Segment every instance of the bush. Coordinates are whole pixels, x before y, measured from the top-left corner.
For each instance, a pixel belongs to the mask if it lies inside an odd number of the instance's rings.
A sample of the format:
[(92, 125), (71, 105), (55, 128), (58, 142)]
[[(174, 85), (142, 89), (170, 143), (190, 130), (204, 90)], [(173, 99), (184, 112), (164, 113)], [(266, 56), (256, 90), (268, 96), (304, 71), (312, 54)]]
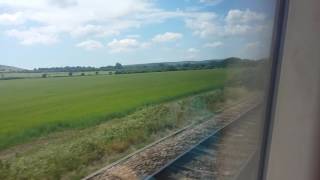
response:
[(114, 141), (110, 144), (109, 148), (110, 146), (110, 149), (116, 153), (122, 153), (128, 149), (130, 144), (128, 144), (130, 143), (126, 141), (122, 141), (116, 140), (118, 141)]
[(8, 174), (7, 173), (9, 170), (9, 164), (5, 162), (0, 159), (0, 179), (7, 179), (8, 178)]

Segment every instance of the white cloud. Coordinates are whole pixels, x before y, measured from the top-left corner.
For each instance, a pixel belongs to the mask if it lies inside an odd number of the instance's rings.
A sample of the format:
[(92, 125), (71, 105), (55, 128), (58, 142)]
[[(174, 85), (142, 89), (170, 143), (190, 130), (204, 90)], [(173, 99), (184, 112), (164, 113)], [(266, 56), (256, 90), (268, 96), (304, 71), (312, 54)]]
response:
[(251, 43), (247, 43), (245, 46), (245, 49), (250, 50), (256, 50), (261, 46), (260, 42), (249, 42)]
[[(168, 11), (157, 8), (154, 2), (149, 0), (123, 0), (119, 1), (107, 0), (39, 0), (35, 1), (19, 0), (0, 0), (0, 6), (8, 7), (14, 14), (7, 14), (0, 16), (0, 26), (2, 20), (3, 22), (12, 21), (19, 22), (24, 25), (15, 29), (18, 31), (25, 31), (20, 27), (30, 27), (35, 29), (44, 26), (52, 26), (56, 27), (55, 37), (59, 38), (63, 34), (70, 34), (73, 38), (85, 37), (90, 38), (112, 36), (116, 36), (131, 28), (138, 28), (145, 24), (156, 23), (161, 23), (170, 18), (182, 18), (190, 15), (189, 14), (180, 10), (172, 11)], [(23, 19), (18, 21), (21, 17)], [(30, 26), (29, 22), (33, 24)]]
[(184, 55), (183, 59), (190, 60), (195, 60), (200, 57), (197, 56), (201, 53), (199, 53), (200, 51), (198, 49), (194, 48), (190, 48), (188, 49), (187, 49), (185, 54)]
[(67, 32), (73, 37), (79, 37), (88, 36), (101, 37), (114, 36), (118, 35), (124, 30), (131, 28), (136, 28), (140, 27), (140, 23), (133, 20), (123, 20), (119, 21), (115, 20), (111, 20), (106, 24), (102, 23), (101, 25), (97, 25), (89, 24), (77, 26), (72, 29), (67, 29)]
[(222, 2), (224, 0), (199, 0), (200, 3), (203, 3), (209, 5), (216, 5)]
[(195, 35), (204, 38), (222, 36), (247, 35), (245, 34), (256, 32), (260, 32), (265, 29), (266, 29), (264, 25), (266, 17), (264, 14), (260, 13), (254, 12), (248, 9), (244, 11), (234, 9), (229, 11), (225, 17), (221, 17), (214, 13), (195, 13), (189, 16), (186, 20), (186, 26), (192, 30)]
[(131, 34), (126, 36), (128, 37), (126, 38), (135, 38), (136, 39), (141, 37), (141, 35), (137, 34)]
[(217, 48), (223, 46), (223, 43), (219, 41), (216, 42), (208, 43), (207, 42), (204, 46), (204, 47), (211, 48)]
[(118, 35), (119, 33), (120, 32), (114, 29), (99, 25), (95, 25), (87, 24), (89, 25), (80, 26), (76, 28), (71, 31), (70, 32), (71, 36), (75, 37), (79, 37), (93, 35), (98, 37), (102, 37), (114, 35)]
[(0, 14), (0, 25), (15, 25), (22, 24), (24, 21), (25, 20), (23, 16), (23, 13), (19, 12), (14, 13), (10, 14), (8, 13)]
[(50, 3), (55, 6), (62, 8), (66, 8), (76, 6), (78, 4), (76, 0), (49, 0)]
[[(99, 37), (116, 36), (121, 35), (129, 29), (136, 28), (152, 23), (161, 23), (169, 19), (175, 18), (184, 21), (187, 28), (191, 30), (195, 36), (203, 38), (210, 38), (218, 36), (245, 35), (251, 32), (263, 31), (264, 27), (262, 22), (265, 20), (265, 15), (249, 10), (240, 10), (234, 9), (229, 11), (226, 16), (218, 15), (212, 12), (205, 12), (200, 9), (192, 11), (183, 10), (169, 11), (157, 8), (153, 0), (123, 0), (119, 1), (107, 0), (13, 0), (0, 0), (0, 7), (4, 6), (9, 8), (11, 13), (0, 14), (0, 25), (19, 25), (21, 26), (10, 27), (6, 34), (19, 40), (21, 44), (29, 45), (34, 44), (52, 44), (58, 42), (62, 35), (69, 35), (74, 38), (82, 38), (91, 39)], [(163, 34), (159, 34), (152, 38), (152, 42), (161, 42), (174, 41), (182, 38), (184, 36), (179, 33), (168, 32)], [(211, 5), (216, 4), (222, 0), (199, 0), (199, 2)], [(137, 41), (138, 36), (120, 36)], [(150, 43), (140, 43), (138, 47), (148, 47)], [(122, 51), (122, 48), (113, 48), (114, 51)], [(113, 43), (122, 43), (120, 39)], [(55, 30), (44, 30), (50, 27)], [(126, 49), (135, 49), (133, 48), (123, 48)]]
[(107, 44), (107, 47), (110, 48), (110, 52), (114, 53), (125, 52), (136, 50), (140, 48), (144, 48), (148, 47), (148, 43), (142, 43), (136, 40), (137, 39), (128, 38), (127, 39), (123, 39), (119, 40), (115, 39)]
[(263, 23), (266, 18), (265, 14), (254, 12), (248, 9), (244, 11), (243, 11), (236, 9), (232, 9), (234, 10), (230, 10), (225, 18), (225, 22), (226, 24), (224, 28), (225, 28), (225, 34), (228, 35), (240, 35), (247, 34), (251, 32), (258, 32), (262, 30), (263, 30), (263, 25), (260, 24)]
[(99, 41), (91, 40), (87, 40), (82, 42), (81, 42), (76, 45), (76, 47), (85, 48), (83, 49), (89, 50), (93, 50), (103, 48), (102, 42), (101, 44)]
[(57, 43), (59, 39), (58, 38), (55, 34), (55, 28), (53, 27), (48, 26), (48, 27), (35, 28), (31, 28), (27, 30), (20, 30), (14, 29), (6, 31), (6, 34), (19, 40), (20, 40), (20, 44), (24, 45), (28, 45), (39, 44), (48, 45), (52, 44)]
[(198, 53), (200, 51), (197, 49), (193, 48), (189, 48), (188, 51), (190, 53)]
[(155, 36), (152, 40), (154, 42), (166, 42), (175, 41), (182, 38), (184, 36), (180, 33), (167, 32), (163, 34), (159, 34)]
[[(10, 10), (11, 14), (0, 14), (0, 25), (9, 24), (23, 24), (24, 26), (14, 28), (18, 31), (25, 31), (24, 27), (30, 27), (34, 29), (44, 26), (53, 26), (58, 27), (54, 35), (58, 38), (61, 34), (65, 33), (69, 34), (73, 37), (90, 36), (112, 36), (117, 35), (123, 31), (130, 28), (138, 28), (143, 24), (152, 21), (152, 17), (158, 17), (158, 19), (169, 18), (170, 14), (165, 14), (160, 10), (156, 9), (152, 3), (148, 0), (123, 0), (119, 1), (107, 0), (93, 0), (89, 1), (85, 0), (39, 0), (35, 1), (19, 0), (0, 0), (0, 7), (6, 7)], [(33, 24), (30, 26), (29, 22)]]
[[(151, 4), (146, 0), (123, 0), (119, 1), (107, 0), (90, 0), (92, 1), (84, 0), (39, 0), (35, 1), (19, 0), (1, 0), (0, 5), (8, 6), (13, 9), (18, 9), (26, 13), (26, 18), (30, 20), (36, 21), (44, 24), (51, 25), (73, 26), (78, 25), (85, 24), (89, 22), (96, 21), (100, 22), (113, 20), (127, 15), (131, 15), (140, 13), (144, 13), (149, 10), (153, 9)], [(68, 7), (70, 8), (63, 8)]]
[(192, 30), (193, 30), (194, 35), (196, 35), (202, 38), (205, 38), (209, 36), (216, 35), (221, 31), (221, 28), (218, 23), (218, 16), (214, 13), (199, 13), (187, 19), (186, 20), (186, 26)]
[(264, 14), (260, 13), (254, 12), (248, 9), (244, 11), (238, 10), (239, 9), (234, 9), (229, 11), (225, 19), (226, 23), (229, 24), (245, 24), (257, 21), (261, 21), (265, 19), (266, 18)]
[(259, 30), (249, 25), (245, 25), (233, 24), (229, 24), (225, 26), (224, 35), (243, 35), (248, 33), (252, 31)]

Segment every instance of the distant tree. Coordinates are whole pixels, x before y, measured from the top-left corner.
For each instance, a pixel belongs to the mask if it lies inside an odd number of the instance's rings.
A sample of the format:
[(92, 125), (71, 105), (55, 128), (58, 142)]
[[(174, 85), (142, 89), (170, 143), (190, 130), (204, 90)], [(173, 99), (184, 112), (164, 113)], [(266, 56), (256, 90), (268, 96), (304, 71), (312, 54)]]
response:
[(85, 73), (81, 73), (81, 76), (85, 76)]
[(48, 75), (46, 74), (42, 74), (42, 78), (47, 78)]
[(69, 76), (73, 76), (73, 73), (71, 72), (68, 73)]
[(112, 75), (114, 73), (111, 71), (110, 70), (109, 75)]
[(167, 67), (167, 70), (170, 71), (176, 71), (177, 69), (175, 66), (171, 65)]
[(116, 62), (115, 69), (122, 69), (123, 68), (122, 64), (118, 63), (117, 64)]
[(189, 63), (185, 63), (184, 62), (183, 67), (187, 68), (191, 67), (191, 64)]
[(97, 75), (99, 75), (99, 72), (97, 71), (94, 73)]

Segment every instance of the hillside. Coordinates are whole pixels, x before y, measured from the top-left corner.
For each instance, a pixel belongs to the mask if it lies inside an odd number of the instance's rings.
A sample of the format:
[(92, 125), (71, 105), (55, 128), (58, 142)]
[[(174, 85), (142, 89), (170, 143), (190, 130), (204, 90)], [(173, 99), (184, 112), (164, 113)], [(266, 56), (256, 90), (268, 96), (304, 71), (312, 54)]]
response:
[(0, 65), (0, 72), (15, 72), (24, 71), (24, 69), (10, 66)]
[(220, 59), (212, 60), (196, 61), (192, 61), (170, 62), (154, 63), (144, 64), (128, 65), (124, 65), (120, 67), (113, 67), (117, 74), (135, 73), (152, 72), (175, 71), (184, 70), (189, 70), (210, 69), (220, 68), (233, 67), (244, 67), (255, 66), (259, 64), (264, 61), (259, 61), (230, 57), (232, 58)]

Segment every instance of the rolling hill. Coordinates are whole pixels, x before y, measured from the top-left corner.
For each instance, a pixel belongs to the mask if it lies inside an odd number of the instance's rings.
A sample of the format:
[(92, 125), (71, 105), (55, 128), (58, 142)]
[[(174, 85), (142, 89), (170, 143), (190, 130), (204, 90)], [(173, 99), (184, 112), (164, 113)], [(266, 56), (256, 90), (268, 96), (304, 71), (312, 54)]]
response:
[(11, 66), (0, 65), (0, 72), (18, 72), (26, 70), (24, 69)]

